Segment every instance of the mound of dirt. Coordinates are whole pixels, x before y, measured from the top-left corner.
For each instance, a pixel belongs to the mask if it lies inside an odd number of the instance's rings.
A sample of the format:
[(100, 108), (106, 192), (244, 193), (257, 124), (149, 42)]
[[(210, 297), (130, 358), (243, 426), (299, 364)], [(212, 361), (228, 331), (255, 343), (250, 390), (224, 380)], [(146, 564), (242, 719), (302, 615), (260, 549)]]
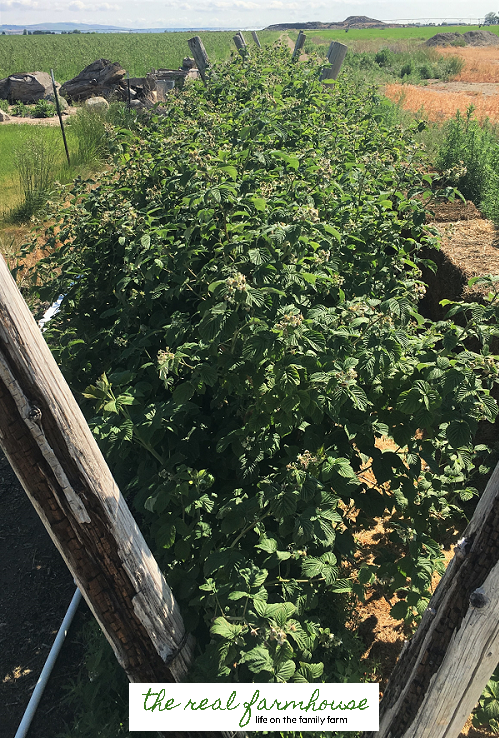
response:
[(439, 33), (427, 40), (424, 45), (431, 46), (447, 46), (455, 44), (455, 42), (460, 42), (464, 41), (466, 45), (473, 46), (486, 46), (499, 45), (499, 37), (495, 34), (489, 31), (477, 30), (479, 31), (469, 31), (463, 34), (457, 32)]

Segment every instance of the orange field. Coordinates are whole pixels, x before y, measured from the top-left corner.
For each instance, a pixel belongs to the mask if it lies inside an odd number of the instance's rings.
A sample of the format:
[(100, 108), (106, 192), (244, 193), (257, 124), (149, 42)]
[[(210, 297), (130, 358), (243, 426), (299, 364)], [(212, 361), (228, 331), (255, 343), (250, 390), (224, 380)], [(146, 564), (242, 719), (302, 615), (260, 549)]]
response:
[[(465, 59), (465, 64), (460, 74), (454, 77), (450, 84), (438, 82), (438, 90), (430, 84), (426, 86), (391, 84), (386, 86), (385, 93), (390, 99), (398, 103), (405, 109), (415, 113), (420, 113), (432, 121), (440, 121), (454, 116), (459, 109), (463, 114), (472, 104), (475, 108), (475, 116), (480, 119), (488, 118), (493, 122), (499, 122), (499, 46), (494, 47), (457, 47), (437, 48), (438, 52), (447, 55), (459, 56)], [(490, 87), (497, 84), (497, 89)]]
[(465, 59), (465, 65), (461, 73), (452, 79), (453, 81), (470, 82), (486, 82), (499, 83), (499, 46), (493, 46), (491, 47), (445, 47), (436, 49), (441, 53), (445, 55), (459, 56)]
[(499, 95), (485, 95), (478, 91), (450, 92), (430, 89), (432, 88), (413, 85), (390, 84), (385, 87), (385, 93), (388, 98), (400, 104), (403, 108), (412, 112), (418, 113), (432, 121), (441, 121), (454, 116), (458, 109), (464, 114), (471, 104), (475, 107), (475, 116), (479, 119), (489, 118), (493, 122), (499, 122)]

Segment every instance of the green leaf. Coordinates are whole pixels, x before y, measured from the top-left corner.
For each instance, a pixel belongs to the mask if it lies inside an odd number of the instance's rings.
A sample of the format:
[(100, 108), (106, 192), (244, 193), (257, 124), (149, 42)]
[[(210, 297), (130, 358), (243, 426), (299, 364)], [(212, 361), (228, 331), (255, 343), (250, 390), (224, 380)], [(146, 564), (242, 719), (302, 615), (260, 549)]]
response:
[(472, 433), (469, 424), (464, 420), (454, 420), (446, 427), (446, 437), (453, 448), (459, 448), (470, 444), (472, 439)]
[(172, 397), (175, 403), (179, 405), (184, 404), (189, 401), (195, 392), (195, 388), (190, 381), (184, 381), (179, 384), (174, 391)]
[(237, 180), (237, 168), (231, 165), (227, 165), (219, 168), (225, 172), (231, 177), (233, 181)]
[(287, 682), (291, 679), (295, 672), (296, 668), (295, 664), (292, 660), (288, 660), (283, 663), (276, 669), (274, 673), (276, 678), (278, 682)]
[(265, 211), (267, 201), (263, 198), (259, 197), (253, 197), (251, 201), (257, 211)]
[(258, 646), (244, 654), (240, 661), (246, 664), (252, 673), (259, 673), (263, 671), (273, 672), (274, 668), (272, 659), (268, 651), (263, 646)]
[(141, 238), (141, 246), (147, 250), (150, 246), (151, 241), (150, 236), (149, 234), (144, 234)]

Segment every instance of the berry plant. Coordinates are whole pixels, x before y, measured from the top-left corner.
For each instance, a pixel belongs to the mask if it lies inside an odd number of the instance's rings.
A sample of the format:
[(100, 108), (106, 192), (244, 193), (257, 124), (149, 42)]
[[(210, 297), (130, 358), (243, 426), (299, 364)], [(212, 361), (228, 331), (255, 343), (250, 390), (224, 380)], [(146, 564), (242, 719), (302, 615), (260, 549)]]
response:
[[(212, 67), (206, 87), (197, 82), (170, 96), (165, 111), (114, 135), (115, 167), (95, 182), (79, 181), (49, 234), (54, 253), (38, 266), (37, 295), (45, 301), (66, 296), (46, 335), (117, 479), (132, 506), (199, 645), (191, 678), (202, 681), (340, 681), (358, 678), (346, 623), (348, 598), (362, 598), (365, 586), (378, 580), (387, 596), (400, 595), (392, 615), (410, 622), (427, 607), (433, 573), (442, 567), (438, 533), (443, 522), (476, 493), (468, 480), (486, 449), (473, 444), (479, 420), (493, 421), (498, 408), (490, 393), (498, 373), (489, 348), (497, 313), (495, 289), (483, 305), (452, 304), (447, 320), (435, 323), (420, 314), (418, 307), (426, 288), (421, 278), (422, 246), (436, 246), (436, 237), (425, 224), (425, 205), (432, 183), (413, 133), (387, 124), (375, 90), (346, 78), (327, 86), (320, 82), (317, 63), (290, 61), (288, 49), (277, 46)], [(372, 563), (356, 569), (357, 534), (383, 516), (391, 538)]]

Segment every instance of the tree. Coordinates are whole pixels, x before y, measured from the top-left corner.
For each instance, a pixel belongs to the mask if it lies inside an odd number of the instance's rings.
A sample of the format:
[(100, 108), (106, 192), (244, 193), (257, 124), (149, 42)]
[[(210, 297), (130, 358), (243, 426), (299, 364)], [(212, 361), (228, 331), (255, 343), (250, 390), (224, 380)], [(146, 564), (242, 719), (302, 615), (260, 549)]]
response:
[(28, 33), (26, 27), (23, 31), (23, 34), (21, 35), (28, 35)]
[(498, 23), (499, 19), (497, 15), (493, 12), (488, 12), (490, 13), (487, 13), (484, 19), (484, 24), (487, 25), (494, 25)]

